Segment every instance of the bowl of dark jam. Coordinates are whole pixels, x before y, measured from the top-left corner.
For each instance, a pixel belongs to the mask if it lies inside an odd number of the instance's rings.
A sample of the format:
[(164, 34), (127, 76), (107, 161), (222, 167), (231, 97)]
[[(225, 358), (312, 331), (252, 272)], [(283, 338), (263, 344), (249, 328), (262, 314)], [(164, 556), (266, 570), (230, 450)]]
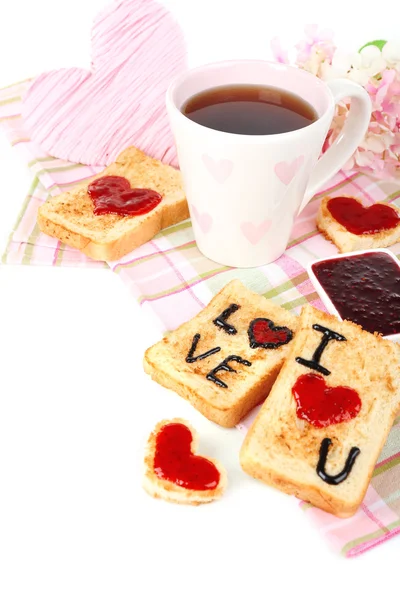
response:
[(376, 332), (389, 339), (400, 342), (400, 261), (393, 252), (385, 249), (378, 249), (346, 253), (315, 261), (308, 266), (307, 270), (317, 292), (328, 311), (343, 320), (349, 320), (360, 325), (363, 329), (372, 333)]

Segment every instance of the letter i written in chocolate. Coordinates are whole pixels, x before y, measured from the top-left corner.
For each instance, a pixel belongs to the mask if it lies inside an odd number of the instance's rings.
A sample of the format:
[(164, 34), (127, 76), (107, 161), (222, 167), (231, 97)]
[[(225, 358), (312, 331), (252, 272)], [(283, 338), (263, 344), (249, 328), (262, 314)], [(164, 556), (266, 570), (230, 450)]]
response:
[(312, 356), (311, 360), (300, 357), (296, 357), (296, 361), (300, 364), (309, 368), (317, 371), (326, 376), (330, 375), (331, 371), (322, 365), (320, 363), (322, 355), (325, 349), (330, 341), (347, 341), (344, 336), (328, 328), (314, 323), (313, 329), (323, 334), (322, 339)]

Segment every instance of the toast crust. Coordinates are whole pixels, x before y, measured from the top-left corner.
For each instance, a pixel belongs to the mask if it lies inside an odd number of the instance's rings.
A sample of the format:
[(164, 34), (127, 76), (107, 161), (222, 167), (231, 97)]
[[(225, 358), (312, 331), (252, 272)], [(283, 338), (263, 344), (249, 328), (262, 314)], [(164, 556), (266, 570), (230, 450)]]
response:
[[(359, 326), (346, 321), (340, 322), (334, 317), (307, 306), (303, 310), (295, 342), (266, 402), (249, 429), (240, 452), (240, 462), (243, 470), (252, 476), (289, 494), (293, 495), (341, 518), (350, 517), (356, 512), (364, 497), (376, 463), (400, 406), (400, 348), (394, 343), (363, 331)], [(323, 364), (332, 370), (327, 380), (327, 386), (346, 385), (356, 390), (362, 401), (361, 412), (352, 420), (318, 429), (297, 417), (292, 387), (298, 376), (311, 371), (294, 360), (298, 356), (310, 356), (318, 343), (318, 335), (312, 331), (312, 325), (315, 321), (340, 333), (347, 338), (347, 342), (329, 343), (323, 354)], [(320, 445), (324, 438), (331, 438), (333, 445), (327, 461), (327, 471), (333, 474), (341, 471), (351, 446), (359, 447), (361, 451), (348, 478), (337, 486), (329, 485), (320, 479), (316, 471)], [(340, 347), (341, 343), (349, 345), (347, 351)]]
[(202, 390), (198, 390), (190, 385), (186, 385), (180, 380), (178, 372), (171, 372), (167, 374), (160, 370), (159, 363), (153, 352), (153, 348), (149, 348), (145, 353), (143, 365), (146, 373), (155, 381), (161, 385), (173, 391), (190, 402), (194, 408), (204, 415), (208, 419), (226, 428), (233, 428), (256, 406), (264, 400), (271, 389), (281, 367), (278, 365), (272, 370), (258, 381), (258, 383), (248, 390), (246, 396), (240, 404), (234, 408), (228, 407), (220, 407), (216, 401), (206, 396)]
[[(145, 352), (143, 364), (145, 372), (161, 385), (174, 391), (187, 400), (208, 419), (224, 427), (234, 427), (253, 408), (266, 398), (280, 370), (292, 341), (276, 349), (270, 350), (261, 347), (252, 349), (249, 344), (248, 332), (249, 322), (257, 317), (270, 318), (277, 326), (288, 326), (295, 334), (298, 318), (287, 311), (246, 288), (239, 280), (233, 280), (224, 287), (198, 315), (165, 337)], [(207, 374), (224, 359), (233, 354), (251, 362), (250, 368), (237, 363), (231, 363), (236, 372), (223, 372), (221, 377), (228, 387), (222, 388), (206, 378)], [(230, 335), (216, 326), (212, 321), (232, 303), (238, 303), (241, 307), (228, 320), (237, 327), (237, 334)], [(196, 333), (201, 333), (201, 339), (197, 353), (217, 347), (221, 348), (219, 352), (203, 360), (188, 364), (186, 358), (193, 338)]]
[(174, 206), (174, 210), (164, 211), (156, 216), (160, 218), (154, 218), (143, 223), (140, 229), (136, 229), (128, 231), (117, 240), (104, 244), (96, 243), (89, 238), (62, 225), (55, 223), (41, 213), (39, 208), (37, 220), (39, 227), (43, 233), (56, 238), (66, 244), (79, 250), (92, 259), (101, 261), (112, 262), (118, 260), (140, 246), (154, 238), (161, 230), (183, 221), (189, 217), (188, 209), (186, 200), (182, 200)]
[(185, 425), (191, 432), (192, 436), (191, 450), (193, 454), (197, 454), (198, 440), (198, 434), (186, 420), (177, 418), (170, 420), (163, 420), (158, 423), (149, 437), (146, 447), (144, 460), (145, 470), (142, 483), (144, 490), (153, 497), (175, 503), (192, 505), (196, 506), (201, 504), (208, 503), (221, 498), (227, 486), (227, 475), (225, 469), (218, 461), (207, 456), (200, 455), (213, 463), (220, 473), (220, 479), (217, 487), (212, 490), (192, 490), (184, 488), (170, 481), (158, 477), (154, 471), (154, 460), (156, 445), (156, 439), (159, 432), (165, 425), (172, 423), (177, 423)]
[[(400, 240), (400, 224), (393, 228), (374, 234), (368, 234), (356, 235), (350, 232), (333, 217), (329, 210), (327, 205), (331, 197), (326, 195), (321, 201), (317, 215), (317, 228), (324, 236), (329, 241), (336, 245), (340, 253), (344, 253), (361, 250), (366, 250), (380, 248), (385, 248), (395, 244)], [(400, 215), (400, 211), (396, 206), (389, 205)], [(351, 197), (362, 205), (360, 200), (351, 196), (342, 195), (345, 197)], [(388, 205), (384, 203), (376, 203), (384, 206)]]
[[(182, 185), (180, 172), (173, 168), (147, 156), (136, 148), (129, 148), (119, 155), (118, 160), (100, 173), (84, 183), (77, 186), (71, 191), (49, 199), (39, 208), (37, 220), (41, 231), (81, 251), (92, 259), (112, 262), (120, 258), (153, 238), (163, 229), (189, 218), (189, 211)], [(87, 192), (89, 182), (106, 175), (117, 175), (128, 178), (132, 187), (148, 187), (160, 193), (163, 198), (160, 204), (150, 212), (144, 215), (126, 217), (110, 214), (96, 216), (93, 212), (93, 203)]]

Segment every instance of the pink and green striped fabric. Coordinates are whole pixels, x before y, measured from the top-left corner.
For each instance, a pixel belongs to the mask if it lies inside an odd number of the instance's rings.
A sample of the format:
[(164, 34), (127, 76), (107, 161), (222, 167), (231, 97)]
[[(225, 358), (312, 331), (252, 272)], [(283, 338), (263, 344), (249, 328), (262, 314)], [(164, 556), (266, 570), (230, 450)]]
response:
[[(90, 260), (80, 253), (41, 233), (36, 224), (37, 207), (50, 195), (55, 195), (97, 173), (101, 169), (66, 162), (46, 155), (29, 137), (21, 117), (21, 97), (30, 82), (22, 82), (0, 91), (0, 123), (8, 138), (32, 173), (32, 185), (21, 208), (16, 205), (17, 220), (3, 255), (3, 263), (10, 264), (68, 266), (91, 268), (111, 268), (128, 286), (134, 298), (158, 325), (161, 333), (171, 330), (198, 313), (229, 280), (237, 277), (248, 287), (298, 314), (303, 305), (308, 303), (325, 310), (307, 275), (306, 266), (312, 260), (336, 254), (336, 248), (316, 231), (315, 216), (321, 193), (316, 196), (297, 220), (289, 245), (284, 255), (273, 264), (255, 269), (233, 269), (216, 264), (203, 256), (195, 245), (190, 220), (163, 231), (151, 241), (119, 261), (108, 264)], [(348, 557), (353, 557), (388, 540), (400, 532), (400, 418), (395, 424), (374, 472), (372, 481), (360, 510), (354, 517), (344, 520), (336, 518), (305, 503), (301, 504), (303, 510), (312, 520), (337, 551)], [(393, 182), (378, 182), (358, 172), (349, 174), (339, 173), (323, 192), (357, 195), (367, 206), (377, 201), (395, 204), (400, 207), (400, 185)], [(255, 414), (256, 408), (239, 426), (239, 430), (246, 431)], [(400, 243), (391, 249), (400, 256)]]

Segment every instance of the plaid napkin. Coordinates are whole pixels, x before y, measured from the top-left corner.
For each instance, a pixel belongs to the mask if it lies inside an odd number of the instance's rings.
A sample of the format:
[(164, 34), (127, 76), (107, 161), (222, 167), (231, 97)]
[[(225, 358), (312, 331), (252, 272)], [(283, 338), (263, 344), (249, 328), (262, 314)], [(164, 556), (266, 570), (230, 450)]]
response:
[[(297, 220), (287, 251), (275, 263), (255, 269), (236, 269), (222, 266), (204, 257), (196, 247), (190, 221), (186, 221), (163, 231), (150, 242), (118, 261), (108, 264), (91, 260), (77, 251), (41, 233), (36, 224), (37, 207), (50, 195), (55, 195), (99, 172), (101, 168), (68, 163), (46, 155), (35, 143), (30, 140), (21, 117), (21, 97), (28, 85), (27, 81), (0, 90), (0, 122), (11, 144), (17, 147), (24, 162), (31, 169), (34, 179), (19, 215), (3, 257), (3, 263), (20, 264), (112, 268), (123, 280), (142, 307), (158, 322), (161, 332), (172, 330), (198, 313), (225, 284), (234, 277), (239, 279), (253, 290), (297, 313), (304, 304), (308, 303), (325, 310), (308, 277), (305, 268), (310, 261), (335, 254), (337, 249), (315, 230), (315, 217), (318, 201), (324, 193), (317, 194)], [(400, 417), (396, 422), (375, 469), (371, 484), (361, 507), (355, 516), (346, 520), (339, 519), (305, 503), (300, 504), (337, 551), (348, 557), (356, 556), (400, 533)], [(400, 187), (393, 182), (377, 182), (359, 173), (339, 173), (330, 183), (323, 192), (357, 195), (367, 205), (380, 201), (400, 205)], [(241, 431), (246, 431), (258, 409), (256, 409), (238, 426)], [(391, 249), (400, 255), (400, 243)]]

